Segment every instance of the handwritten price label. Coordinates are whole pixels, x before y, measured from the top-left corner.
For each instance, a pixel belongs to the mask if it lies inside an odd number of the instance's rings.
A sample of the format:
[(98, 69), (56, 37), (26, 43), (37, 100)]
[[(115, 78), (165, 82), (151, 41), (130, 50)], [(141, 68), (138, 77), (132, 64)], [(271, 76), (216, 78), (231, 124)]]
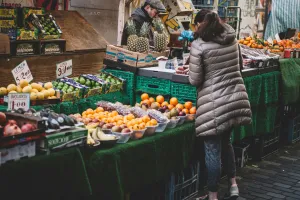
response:
[(28, 93), (10, 93), (12, 94), (8, 94), (8, 110), (16, 110), (20, 108), (25, 109), (23, 110), (28, 110), (30, 107), (30, 94)]
[(17, 84), (18, 86), (20, 82), (20, 80), (23, 80), (21, 79), (26, 80), (29, 82), (33, 80), (33, 77), (29, 68), (27, 64), (26, 60), (25, 60), (12, 70), (12, 73)]
[(67, 60), (69, 61), (65, 61), (61, 63), (59, 63), (55, 66), (57, 66), (56, 75), (57, 79), (62, 78), (68, 76), (72, 74), (72, 60)]

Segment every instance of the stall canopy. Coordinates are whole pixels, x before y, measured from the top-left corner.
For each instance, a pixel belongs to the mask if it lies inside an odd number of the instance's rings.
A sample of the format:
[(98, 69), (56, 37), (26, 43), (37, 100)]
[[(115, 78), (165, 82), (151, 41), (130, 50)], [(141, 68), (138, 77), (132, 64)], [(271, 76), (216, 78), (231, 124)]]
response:
[(298, 29), (300, 28), (300, 20), (299, 15), (300, 17), (300, 1), (298, 0), (275, 0), (277, 1), (272, 1), (272, 7), (270, 16), (267, 25), (265, 32), (264, 38), (267, 40), (270, 37), (274, 38), (277, 33), (284, 32), (289, 28), (293, 28)]

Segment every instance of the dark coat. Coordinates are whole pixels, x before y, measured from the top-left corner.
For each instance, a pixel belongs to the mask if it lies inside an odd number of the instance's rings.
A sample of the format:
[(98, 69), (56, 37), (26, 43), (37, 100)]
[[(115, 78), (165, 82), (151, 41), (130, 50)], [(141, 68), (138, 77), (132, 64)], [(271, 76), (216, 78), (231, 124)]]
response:
[[(139, 37), (140, 30), (144, 22), (146, 22), (150, 23), (149, 29), (150, 28), (148, 39), (149, 39), (150, 46), (154, 46), (153, 37), (153, 33), (151, 28), (152, 26), (152, 20), (153, 20), (143, 8), (139, 8), (134, 11), (134, 12), (131, 16), (131, 20), (132, 18), (136, 26), (137, 34)], [(122, 38), (121, 45), (127, 45), (127, 40), (129, 36), (127, 32), (127, 21), (124, 27)]]
[(230, 130), (235, 126), (242, 125), (246, 125), (251, 123), (251, 109), (243, 79), (240, 71), (241, 59), (238, 43), (235, 38), (235, 32), (229, 25), (224, 24), (225, 29), (224, 33), (220, 36), (215, 37), (213, 41), (206, 42), (199, 38), (193, 41), (190, 53), (189, 74), (189, 80), (191, 84), (197, 87), (197, 108), (195, 124), (197, 136), (207, 136), (220, 135)]

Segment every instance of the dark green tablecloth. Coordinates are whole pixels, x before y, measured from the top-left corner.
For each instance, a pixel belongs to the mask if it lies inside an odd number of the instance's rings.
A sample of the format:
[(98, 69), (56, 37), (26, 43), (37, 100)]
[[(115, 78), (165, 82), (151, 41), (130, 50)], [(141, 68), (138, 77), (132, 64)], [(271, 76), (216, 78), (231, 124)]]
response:
[(5, 199), (47, 199), (56, 200), (61, 199), (68, 200), (83, 199), (91, 195), (91, 189), (85, 167), (80, 150), (76, 148), (72, 148), (67, 150), (66, 150), (46, 156), (38, 156), (28, 159), (6, 164), (0, 167), (0, 194)]
[(118, 199), (123, 199), (126, 192), (138, 191), (140, 187), (149, 184), (154, 183), (165, 178), (172, 172), (178, 171), (186, 167), (192, 155), (194, 144), (195, 135), (194, 132), (194, 123), (188, 123), (174, 129), (168, 129), (167, 131), (136, 141), (131, 141), (125, 144), (119, 144), (113, 148), (107, 149), (101, 149), (94, 152), (84, 152), (86, 161), (86, 165), (93, 191), (93, 199), (104, 199), (111, 200)]

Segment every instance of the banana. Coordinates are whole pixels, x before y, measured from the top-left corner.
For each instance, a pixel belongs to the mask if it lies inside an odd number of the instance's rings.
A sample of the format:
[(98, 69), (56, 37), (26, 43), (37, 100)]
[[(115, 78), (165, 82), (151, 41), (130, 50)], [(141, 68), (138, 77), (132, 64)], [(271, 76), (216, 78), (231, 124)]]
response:
[(92, 134), (93, 131), (97, 129), (93, 128), (90, 128), (89, 130), (88, 128), (88, 134)]
[(94, 140), (99, 140), (99, 138), (97, 136), (97, 129), (95, 129), (92, 133), (91, 135)]
[(87, 139), (87, 143), (88, 145), (92, 145), (96, 143), (95, 142), (93, 138), (92, 138), (90, 134), (88, 134)]
[(86, 128), (89, 129), (94, 129), (100, 124), (98, 123), (88, 123), (90, 124), (86, 125)]

